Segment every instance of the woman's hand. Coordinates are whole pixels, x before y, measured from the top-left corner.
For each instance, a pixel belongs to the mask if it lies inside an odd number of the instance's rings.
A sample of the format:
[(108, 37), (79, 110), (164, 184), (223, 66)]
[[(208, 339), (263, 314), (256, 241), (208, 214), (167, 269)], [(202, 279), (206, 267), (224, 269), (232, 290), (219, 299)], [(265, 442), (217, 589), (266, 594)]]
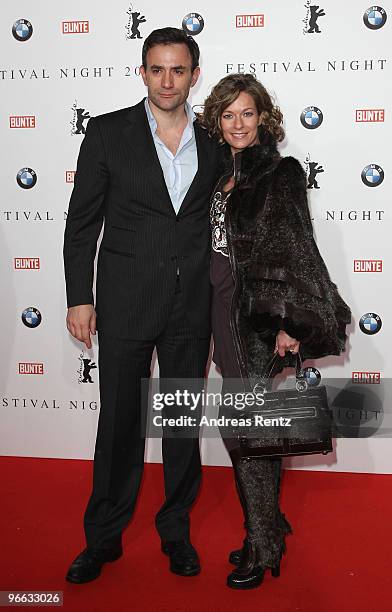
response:
[(294, 338), (290, 337), (284, 330), (280, 330), (276, 336), (275, 353), (278, 352), (281, 357), (284, 357), (286, 352), (289, 351), (295, 354), (298, 353), (300, 342)]

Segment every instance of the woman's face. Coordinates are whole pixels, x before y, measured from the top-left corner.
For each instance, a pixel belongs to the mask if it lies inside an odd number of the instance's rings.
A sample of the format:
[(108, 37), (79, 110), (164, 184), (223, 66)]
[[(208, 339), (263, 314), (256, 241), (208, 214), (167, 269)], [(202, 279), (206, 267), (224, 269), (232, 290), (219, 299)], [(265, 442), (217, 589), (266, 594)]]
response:
[(258, 127), (261, 123), (261, 115), (258, 114), (254, 100), (250, 94), (245, 92), (241, 92), (235, 101), (231, 104), (223, 111), (220, 119), (222, 135), (224, 139), (230, 146), (233, 155), (237, 152), (255, 144), (259, 144), (258, 131)]

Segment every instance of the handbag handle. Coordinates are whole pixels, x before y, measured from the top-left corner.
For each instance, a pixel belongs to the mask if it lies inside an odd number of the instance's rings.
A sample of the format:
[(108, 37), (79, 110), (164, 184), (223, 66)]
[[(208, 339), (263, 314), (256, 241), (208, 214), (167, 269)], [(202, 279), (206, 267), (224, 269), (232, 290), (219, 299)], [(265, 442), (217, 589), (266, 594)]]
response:
[[(255, 393), (256, 388), (261, 387), (261, 392), (265, 392), (268, 382), (272, 379), (272, 375), (276, 366), (280, 360), (284, 359), (284, 357), (281, 357), (277, 351), (272, 357), (266, 365), (259, 381), (254, 387), (253, 392)], [(299, 351), (295, 355), (295, 361), (296, 377), (297, 381), (304, 381), (304, 375), (302, 369), (302, 361)], [(305, 390), (305, 386), (307, 389), (307, 384), (300, 390)]]

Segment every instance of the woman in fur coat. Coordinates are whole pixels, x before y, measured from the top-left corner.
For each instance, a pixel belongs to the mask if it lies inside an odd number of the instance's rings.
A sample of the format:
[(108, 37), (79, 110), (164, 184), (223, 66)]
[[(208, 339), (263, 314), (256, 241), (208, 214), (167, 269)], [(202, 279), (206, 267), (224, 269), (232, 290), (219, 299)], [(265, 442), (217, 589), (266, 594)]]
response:
[[(202, 120), (209, 133), (221, 141), (228, 153), (227, 169), (217, 184), (211, 202), (212, 255), (210, 272), (213, 289), (212, 322), (214, 342), (214, 361), (221, 371), (223, 379), (240, 379), (244, 389), (251, 389), (276, 351), (284, 360), (281, 365), (289, 365), (289, 357), (299, 351), (303, 359), (339, 354), (345, 349), (346, 325), (350, 323), (351, 313), (331, 279), (313, 237), (313, 230), (307, 202), (306, 177), (299, 161), (292, 157), (281, 157), (275, 144), (283, 139), (282, 115), (261, 83), (251, 74), (231, 74), (220, 81), (212, 90), (205, 102)], [(279, 494), (282, 462), (281, 457), (242, 459), (237, 451), (239, 442), (231, 435), (223, 439), (232, 461), (238, 494), (244, 512), (246, 535), (242, 549), (231, 553), (229, 559), (235, 568), (227, 580), (228, 586), (241, 589), (257, 587), (262, 582), (266, 568), (270, 568), (272, 575), (278, 576), (281, 557), (286, 548), (285, 536), (293, 530), (279, 507)]]

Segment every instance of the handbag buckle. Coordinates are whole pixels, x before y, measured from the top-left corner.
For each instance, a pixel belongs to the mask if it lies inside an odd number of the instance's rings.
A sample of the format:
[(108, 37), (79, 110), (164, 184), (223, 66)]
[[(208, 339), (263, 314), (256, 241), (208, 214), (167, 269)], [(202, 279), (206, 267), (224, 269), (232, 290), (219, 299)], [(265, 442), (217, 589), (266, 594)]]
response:
[(308, 385), (307, 381), (303, 378), (297, 378), (295, 387), (298, 392), (303, 392), (307, 390), (308, 389)]
[(254, 385), (253, 390), (253, 395), (259, 394), (264, 395), (266, 390), (265, 384), (262, 382), (258, 382)]

